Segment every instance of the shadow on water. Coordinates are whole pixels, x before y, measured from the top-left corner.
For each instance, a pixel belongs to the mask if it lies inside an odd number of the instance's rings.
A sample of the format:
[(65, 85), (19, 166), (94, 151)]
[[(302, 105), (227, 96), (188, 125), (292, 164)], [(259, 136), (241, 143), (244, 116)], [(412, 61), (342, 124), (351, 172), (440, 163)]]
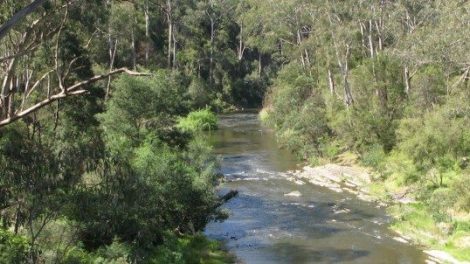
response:
[(320, 250), (315, 250), (310, 248), (289, 243), (277, 243), (269, 250), (272, 250), (274, 254), (278, 256), (280, 261), (287, 263), (295, 263), (300, 264), (316, 262), (330, 263), (334, 263), (349, 262), (369, 255), (369, 251), (363, 250), (343, 249), (327, 248)]

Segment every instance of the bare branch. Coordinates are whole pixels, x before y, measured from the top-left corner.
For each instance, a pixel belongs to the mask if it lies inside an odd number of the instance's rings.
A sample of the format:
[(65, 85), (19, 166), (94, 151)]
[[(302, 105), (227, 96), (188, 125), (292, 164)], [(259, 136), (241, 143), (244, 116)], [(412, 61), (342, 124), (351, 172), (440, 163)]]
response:
[(149, 76), (150, 74), (131, 71), (126, 68), (121, 68), (102, 75), (98, 75), (93, 77), (89, 79), (75, 84), (65, 89), (68, 93), (61, 92), (39, 102), (34, 105), (11, 116), (6, 119), (0, 121), (0, 128), (6, 125), (14, 122), (30, 114), (35, 112), (48, 105), (58, 100), (71, 96), (81, 95), (86, 93), (89, 91), (83, 88), (83, 87), (95, 82), (105, 79), (112, 75), (123, 73), (133, 76)]

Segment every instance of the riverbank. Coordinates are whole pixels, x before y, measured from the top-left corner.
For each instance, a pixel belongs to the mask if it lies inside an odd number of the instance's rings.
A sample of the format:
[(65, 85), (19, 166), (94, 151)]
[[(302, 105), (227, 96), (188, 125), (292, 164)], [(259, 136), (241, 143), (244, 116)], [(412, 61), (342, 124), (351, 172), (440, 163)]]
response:
[(355, 164), (338, 162), (338, 164), (327, 164), (315, 167), (307, 166), (300, 170), (294, 171), (289, 171), (287, 175), (288, 179), (301, 184), (305, 182), (324, 187), (336, 192), (345, 192), (353, 194), (358, 198), (365, 201), (376, 203), (378, 207), (386, 207), (388, 212), (394, 219), (391, 228), (398, 233), (394, 240), (404, 243), (412, 243), (424, 248), (424, 252), (429, 256), (428, 263), (450, 263), (454, 264), (470, 263), (470, 232), (468, 232), (468, 216), (462, 215), (455, 219), (452, 224), (435, 222), (424, 205), (416, 199), (412, 186), (397, 188), (392, 182), (380, 181), (373, 177), (377, 174), (372, 170)]

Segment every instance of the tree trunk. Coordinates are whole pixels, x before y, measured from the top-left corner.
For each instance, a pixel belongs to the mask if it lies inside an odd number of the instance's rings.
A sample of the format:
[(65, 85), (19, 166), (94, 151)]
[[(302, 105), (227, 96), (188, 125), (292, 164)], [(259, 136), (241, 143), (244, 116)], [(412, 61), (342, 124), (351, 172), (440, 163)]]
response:
[(146, 39), (145, 52), (145, 64), (148, 65), (149, 56), (150, 50), (150, 25), (149, 8), (148, 3), (146, 0), (144, 9), (145, 23), (145, 35)]
[(309, 54), (307, 49), (304, 50), (305, 55), (305, 59), (306, 63), (309, 73), (310, 77), (312, 77), (312, 67)]
[(470, 79), (470, 67), (468, 68), (467, 68), (464, 79), (464, 85), (466, 89), (468, 88), (468, 84)]
[(383, 49), (383, 41), (382, 32), (383, 22), (381, 17), (379, 20), (379, 22), (375, 21), (376, 28), (378, 35), (378, 48), (381, 52)]
[[(364, 23), (360, 22), (360, 27), (361, 37), (362, 47), (367, 50), (367, 46), (365, 42), (365, 27)], [(367, 54), (367, 52), (364, 53)]]
[(172, 11), (172, 7), (171, 0), (167, 0), (167, 7), (166, 11), (167, 15), (168, 31), (168, 49), (167, 60), (168, 68), (171, 68), (172, 66), (172, 55), (173, 51), (172, 47), (173, 43), (173, 30)]
[(347, 45), (346, 56), (345, 63), (344, 61), (343, 68), (343, 75), (344, 95), (344, 100), (347, 107), (348, 105), (348, 107), (353, 104), (354, 101), (352, 95), (348, 78), (349, 76), (349, 66), (348, 61), (350, 54), (350, 49), (349, 45)]
[(18, 204), (16, 209), (15, 216), (14, 233), (16, 235), (18, 234), (22, 219), (21, 216), (21, 204), (19, 200), (17, 200), (17, 204)]
[(10, 118), (14, 116), (14, 112), (15, 94), (16, 91), (15, 90), (13, 77), (10, 81), (9, 95), (8, 98), (8, 108), (7, 117)]
[(134, 27), (132, 27), (131, 32), (131, 42), (132, 60), (132, 67), (134, 71), (136, 68), (137, 61), (136, 48), (136, 44)]
[[(353, 101), (352, 94), (351, 95), (350, 85), (348, 79), (349, 72), (348, 67), (349, 66), (346, 66), (345, 70), (343, 72), (344, 94), (344, 101), (347, 106), (348, 106), (352, 105)], [(345, 64), (347, 65), (347, 63)]]
[(167, 62), (168, 68), (171, 68), (172, 66), (172, 44), (173, 40), (172, 31), (173, 31), (171, 22), (168, 22), (168, 47)]
[[(118, 40), (116, 39), (113, 41), (110, 35), (108, 40), (109, 44), (109, 50), (108, 50), (110, 62), (109, 63), (109, 72), (112, 72), (114, 67), (114, 65), (117, 49)], [(110, 96), (110, 88), (112, 77), (110, 74), (108, 77), (107, 83), (105, 96), (105, 100), (108, 100)]]
[(369, 33), (368, 37), (369, 43), (370, 57), (373, 58), (374, 58), (374, 48), (372, 32), (373, 29), (372, 24), (372, 20), (369, 20)]
[(241, 21), (240, 24), (240, 31), (239, 40), (238, 55), (238, 59), (240, 62), (243, 58), (244, 53), (245, 49), (244, 43), (243, 40), (243, 33), (244, 28), (243, 21)]
[(175, 25), (173, 25), (173, 34), (172, 32), (173, 44), (172, 55), (173, 59), (172, 66), (173, 69), (176, 69), (177, 65), (177, 58), (176, 53), (177, 55), (177, 49), (176, 45), (177, 41), (176, 40), (176, 36), (175, 31), (176, 33)]
[(2, 118), (7, 118), (8, 114), (8, 109), (10, 105), (9, 102), (10, 91), (9, 86), (10, 82), (13, 77), (13, 74), (16, 63), (16, 59), (14, 58), (10, 60), (10, 61), (5, 72), (5, 76), (2, 85), (0, 99), (0, 104), (1, 112), (0, 114)]
[(258, 57), (258, 74), (259, 78), (261, 78), (262, 72), (262, 56), (261, 52), (259, 52)]
[(213, 17), (211, 15), (210, 18), (211, 25), (210, 42), (210, 57), (209, 68), (209, 72), (210, 84), (214, 83), (213, 82), (213, 57), (214, 49), (213, 44), (214, 46), (215, 32), (215, 22)]
[(404, 71), (405, 90), (405, 92), (408, 96), (409, 95), (411, 88), (410, 80), (411, 80), (409, 72), (408, 66), (405, 66)]
[(334, 79), (332, 73), (330, 69), (328, 69), (328, 80), (330, 92), (332, 96), (334, 96), (336, 91), (336, 88)]

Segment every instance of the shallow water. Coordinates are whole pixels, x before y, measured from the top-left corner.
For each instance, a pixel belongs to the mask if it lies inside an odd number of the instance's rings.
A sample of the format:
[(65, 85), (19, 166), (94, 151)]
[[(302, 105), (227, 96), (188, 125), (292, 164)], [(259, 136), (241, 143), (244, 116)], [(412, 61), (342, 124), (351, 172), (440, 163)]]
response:
[[(216, 154), (220, 155), (222, 162), (221, 170), (226, 176), (226, 181), (221, 187), (221, 194), (235, 188), (240, 194), (223, 206), (231, 213), (227, 221), (210, 223), (206, 228), (205, 233), (212, 238), (224, 241), (228, 249), (235, 254), (241, 263), (409, 263), (425, 263), (425, 256), (418, 248), (393, 240), (396, 235), (386, 227), (390, 221), (383, 209), (377, 208), (375, 204), (361, 201), (348, 194), (336, 193), (327, 189), (309, 184), (299, 185), (287, 179), (285, 172), (298, 168), (297, 161), (289, 152), (279, 149), (271, 132), (261, 127), (255, 113), (239, 113), (220, 116), (219, 130), (210, 133), (209, 138)], [(300, 197), (284, 195), (296, 191), (301, 193)]]

